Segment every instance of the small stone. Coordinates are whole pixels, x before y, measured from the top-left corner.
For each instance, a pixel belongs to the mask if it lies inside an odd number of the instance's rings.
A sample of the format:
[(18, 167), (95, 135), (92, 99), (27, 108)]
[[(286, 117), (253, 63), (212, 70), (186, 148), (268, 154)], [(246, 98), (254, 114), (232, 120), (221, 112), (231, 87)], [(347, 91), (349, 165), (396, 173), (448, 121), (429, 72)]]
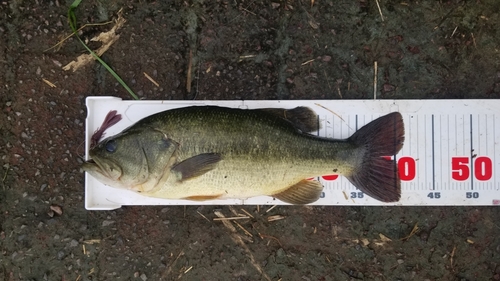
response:
[(331, 61), (331, 56), (325, 55), (322, 57), (322, 61), (325, 62), (327, 62)]
[(102, 226), (105, 227), (110, 225), (116, 222), (112, 220), (105, 220), (102, 222)]
[(61, 260), (65, 257), (65, 253), (63, 251), (59, 251), (57, 254), (57, 259)]
[(143, 272), (140, 276), (140, 278), (144, 281), (148, 280), (147, 279), (147, 277)]
[(77, 241), (73, 239), (69, 244), (69, 247), (75, 247), (79, 245), (78, 241)]

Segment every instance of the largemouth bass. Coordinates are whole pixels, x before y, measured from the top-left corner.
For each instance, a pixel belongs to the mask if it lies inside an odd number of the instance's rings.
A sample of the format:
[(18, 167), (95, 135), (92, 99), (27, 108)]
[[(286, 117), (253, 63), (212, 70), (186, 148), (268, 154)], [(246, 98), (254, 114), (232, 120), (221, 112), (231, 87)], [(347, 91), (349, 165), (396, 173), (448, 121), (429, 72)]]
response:
[(320, 182), (308, 178), (330, 174), (344, 175), (356, 187), (371, 197), (384, 202), (394, 202), (400, 200), (400, 182), (396, 162), (387, 157), (398, 153), (404, 142), (404, 126), (401, 114), (394, 112), (374, 120), (357, 131), (350, 138), (341, 140), (322, 138), (308, 134), (318, 129), (317, 115), (308, 107), (298, 107), (294, 109), (256, 109), (250, 110), (209, 106), (194, 106), (164, 111), (144, 118), (115, 136), (106, 138), (90, 150), (90, 160), (83, 164), (83, 169), (106, 185), (133, 190), (147, 196), (171, 199), (204, 200), (230, 198), (244, 199), (267, 194), (290, 204), (306, 204), (314, 202), (320, 197), (323, 187)]

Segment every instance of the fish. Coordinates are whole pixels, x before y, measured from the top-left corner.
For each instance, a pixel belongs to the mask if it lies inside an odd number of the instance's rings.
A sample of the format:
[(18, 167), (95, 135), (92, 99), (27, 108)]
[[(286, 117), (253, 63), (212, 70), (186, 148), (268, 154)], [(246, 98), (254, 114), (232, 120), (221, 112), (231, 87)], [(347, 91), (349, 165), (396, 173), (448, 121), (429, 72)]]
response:
[(134, 191), (146, 196), (165, 199), (206, 200), (233, 198), (242, 199), (265, 195), (273, 197), (286, 203), (299, 205), (313, 203), (319, 199), (323, 190), (322, 182), (313, 179), (322, 175), (337, 174), (346, 177), (356, 188), (375, 199), (384, 202), (398, 202), (401, 196), (400, 180), (395, 156), (404, 144), (404, 122), (400, 112), (392, 112), (374, 120), (359, 129), (347, 139), (324, 138), (311, 134), (319, 129), (318, 115), (308, 107), (248, 109), (231, 108), (214, 106), (188, 106), (164, 111), (145, 117), (116, 135), (104, 139), (89, 150), (90, 159), (82, 164), (83, 170), (104, 184), (110, 186)]

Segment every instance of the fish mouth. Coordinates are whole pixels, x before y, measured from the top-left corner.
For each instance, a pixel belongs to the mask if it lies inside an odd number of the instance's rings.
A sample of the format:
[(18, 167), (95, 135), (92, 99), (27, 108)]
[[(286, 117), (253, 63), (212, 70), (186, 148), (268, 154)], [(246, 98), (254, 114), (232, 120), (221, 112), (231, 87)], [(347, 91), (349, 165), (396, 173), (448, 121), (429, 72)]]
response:
[(95, 159), (89, 159), (83, 163), (82, 168), (87, 172), (92, 175), (98, 174), (106, 178), (113, 179), (111, 175), (109, 170), (104, 168), (104, 167), (100, 161), (96, 161)]
[(90, 173), (98, 171), (101, 172), (102, 170), (102, 169), (95, 160), (91, 159), (90, 159), (86, 161), (82, 164), (82, 169), (85, 171)]

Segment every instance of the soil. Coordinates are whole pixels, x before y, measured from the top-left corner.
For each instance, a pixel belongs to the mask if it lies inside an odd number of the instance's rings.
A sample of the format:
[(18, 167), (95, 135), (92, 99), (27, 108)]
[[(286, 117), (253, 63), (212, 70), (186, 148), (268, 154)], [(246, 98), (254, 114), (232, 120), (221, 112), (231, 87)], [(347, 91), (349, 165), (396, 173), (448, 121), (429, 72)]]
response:
[[(268, 206), (190, 206), (126, 207), (111, 211), (88, 211), (84, 209), (84, 178), (81, 169), (87, 96), (110, 95), (132, 99), (100, 63), (94, 62), (74, 72), (61, 69), (86, 51), (74, 36), (57, 48), (46, 50), (71, 33), (66, 16), (71, 1), (13, 0), (0, 2), (0, 145), (1, 179), (0, 280), (500, 280), (500, 208), (490, 207), (335, 207), (279, 206), (266, 213)], [(120, 38), (101, 56), (142, 99), (373, 99), (374, 61), (378, 71), (378, 98), (405, 99), (500, 98), (500, 1), (377, 1), (358, 0), (318, 1), (202, 1), (100, 1), (82, 1), (76, 12), (78, 25), (101, 23), (116, 19), (120, 8), (127, 22), (118, 32)], [(234, 230), (215, 219), (219, 213), (230, 218), (243, 209), (254, 217), (232, 225)], [(111, 24), (87, 26), (79, 34), (84, 41), (112, 28)], [(92, 49), (100, 47), (100, 42), (88, 42)], [(144, 71), (160, 85), (153, 83), (144, 76)], [(280, 220), (268, 221), (269, 216), (278, 216)], [(189, 64), (192, 74), (188, 83)]]

